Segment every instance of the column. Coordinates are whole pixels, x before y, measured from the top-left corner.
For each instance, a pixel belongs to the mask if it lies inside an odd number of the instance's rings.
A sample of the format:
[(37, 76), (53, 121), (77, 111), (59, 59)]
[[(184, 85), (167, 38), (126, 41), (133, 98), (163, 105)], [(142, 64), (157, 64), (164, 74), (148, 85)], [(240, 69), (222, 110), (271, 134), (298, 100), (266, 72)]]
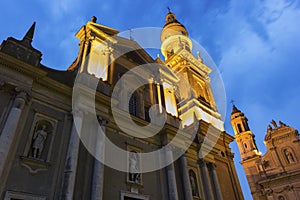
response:
[[(168, 187), (169, 197), (170, 200), (178, 200), (177, 188), (176, 181), (175, 171), (173, 162), (171, 164), (166, 167), (168, 183)], [(168, 149), (169, 150), (166, 150), (166, 158), (167, 162), (169, 160), (173, 161), (173, 152), (172, 151)]]
[(182, 155), (180, 158), (181, 168), (182, 170), (184, 193), (185, 200), (193, 200), (191, 187), (189, 177), (188, 171), (186, 158), (185, 155)]
[(138, 109), (137, 112), (139, 113), (137, 113), (140, 118), (144, 118), (145, 117), (144, 104), (144, 97), (143, 93), (144, 95), (144, 90), (140, 88), (138, 91), (138, 100), (139, 98), (137, 105), (138, 105)]
[(206, 162), (202, 159), (199, 159), (199, 163), (202, 176), (203, 176), (203, 180), (204, 184), (203, 184), (205, 196), (206, 196), (206, 199), (213, 200), (214, 198), (212, 187), (211, 181), (209, 175), (209, 173)]
[(109, 80), (108, 80), (111, 85), (113, 85), (113, 76), (115, 72), (114, 73), (115, 67), (115, 60), (110, 52), (109, 57), (109, 61), (107, 67), (111, 66), (110, 67), (109, 69), (108, 67), (108, 70)]
[(215, 188), (217, 200), (223, 200), (223, 199), (219, 183), (217, 175), (215, 168), (216, 167), (214, 163), (210, 163), (209, 165), (212, 175), (212, 177)]
[(150, 80), (149, 78), (149, 90), (150, 102), (154, 105), (156, 102), (156, 98), (154, 94), (154, 86), (153, 88), (154, 84), (154, 81), (152, 77)]
[(99, 116), (100, 125), (98, 129), (97, 139), (96, 144), (96, 152), (95, 150), (96, 155), (94, 156), (96, 156), (94, 164), (93, 176), (92, 185), (91, 199), (94, 200), (102, 200), (103, 196), (103, 190), (104, 170), (104, 166), (97, 158), (101, 157), (102, 161), (104, 158), (105, 152), (105, 145), (104, 141), (105, 139), (102, 135), (106, 133), (106, 126), (108, 122), (109, 121), (100, 117)]
[(159, 113), (162, 113), (162, 96), (161, 92), (160, 85), (159, 83), (156, 83), (157, 91), (157, 97), (159, 108)]
[(74, 111), (73, 114), (73, 124), (70, 139), (67, 156), (66, 160), (67, 160), (65, 167), (64, 174), (63, 182), (62, 195), (62, 199), (71, 200), (73, 199), (76, 178), (76, 174), (78, 161), (79, 146), (80, 142), (79, 134), (81, 134), (82, 123), (83, 121), (83, 116), (82, 112), (78, 111)]
[(4, 171), (5, 166), (6, 166), (13, 146), (12, 144), (13, 142), (16, 138), (17, 134), (17, 130), (21, 116), (22, 112), (24, 109), (26, 103), (27, 95), (26, 93), (22, 91), (23, 92), (19, 92), (15, 98), (13, 105), (9, 113), (5, 124), (1, 134), (0, 137), (0, 180), (4, 180), (2, 178)]
[(84, 45), (83, 48), (84, 48), (82, 58), (80, 69), (80, 73), (88, 73), (88, 69), (87, 69), (88, 67), (89, 57), (91, 46), (91, 41), (90, 39), (86, 39), (83, 44)]

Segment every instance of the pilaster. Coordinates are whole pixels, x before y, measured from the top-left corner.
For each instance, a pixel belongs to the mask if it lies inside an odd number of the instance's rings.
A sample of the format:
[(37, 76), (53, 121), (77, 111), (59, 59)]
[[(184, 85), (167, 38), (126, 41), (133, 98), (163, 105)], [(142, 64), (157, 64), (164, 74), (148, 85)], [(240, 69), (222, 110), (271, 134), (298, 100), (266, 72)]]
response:
[(206, 161), (203, 159), (199, 159), (198, 163), (199, 163), (200, 168), (203, 179), (203, 184), (204, 192), (206, 199), (210, 200), (214, 200), (215, 198), (214, 199), (212, 184), (210, 179), (209, 172), (208, 170)]
[(104, 172), (104, 166), (99, 159), (105, 160), (104, 159), (104, 155), (105, 145), (103, 136), (106, 132), (106, 125), (108, 124), (108, 120), (105, 119), (101, 117), (97, 117), (100, 123), (98, 129), (97, 140), (96, 138), (95, 153), (96, 153), (95, 158), (93, 174), (92, 186), (91, 199), (94, 200), (102, 200), (103, 198), (103, 190)]
[[(0, 136), (0, 179), (4, 180), (3, 176), (5, 166), (9, 166), (8, 162), (12, 149), (13, 143), (17, 137), (17, 130), (22, 113), (26, 105), (26, 103), (28, 96), (26, 92), (24, 91), (19, 91), (14, 100), (13, 105), (9, 113), (5, 123), (4, 127)], [(2, 185), (2, 181), (1, 182)]]
[(67, 156), (66, 161), (67, 161), (65, 166), (63, 182), (62, 195), (62, 199), (71, 200), (73, 199), (75, 184), (76, 178), (76, 174), (78, 161), (78, 157), (80, 140), (79, 135), (81, 134), (83, 118), (83, 113), (80, 111), (73, 111), (73, 125), (71, 133), (70, 139)]

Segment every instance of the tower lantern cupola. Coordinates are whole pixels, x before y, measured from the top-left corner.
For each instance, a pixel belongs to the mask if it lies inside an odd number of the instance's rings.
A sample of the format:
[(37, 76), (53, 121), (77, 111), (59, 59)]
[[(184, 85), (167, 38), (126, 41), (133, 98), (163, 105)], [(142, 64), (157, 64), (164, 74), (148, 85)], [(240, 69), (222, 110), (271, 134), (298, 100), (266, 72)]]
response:
[(184, 25), (179, 22), (176, 18), (176, 15), (169, 11), (167, 15), (166, 16), (166, 22), (162, 30), (161, 35), (161, 43), (162, 41), (161, 51), (164, 56), (166, 60), (172, 55), (178, 51), (178, 50), (185, 49), (191, 52), (192, 48), (192, 43), (190, 39), (188, 37), (188, 32)]
[(250, 129), (248, 125), (248, 120), (244, 114), (244, 113), (239, 110), (234, 104), (233, 106), (231, 116), (231, 120), (230, 122), (233, 128), (235, 134), (235, 138), (238, 145), (241, 157), (243, 161), (261, 155), (257, 148), (255, 140), (255, 136)]
[(234, 130), (235, 135), (245, 132), (250, 130), (248, 124), (248, 120), (245, 116), (243, 112), (241, 112), (234, 104), (233, 106), (231, 116), (231, 124)]

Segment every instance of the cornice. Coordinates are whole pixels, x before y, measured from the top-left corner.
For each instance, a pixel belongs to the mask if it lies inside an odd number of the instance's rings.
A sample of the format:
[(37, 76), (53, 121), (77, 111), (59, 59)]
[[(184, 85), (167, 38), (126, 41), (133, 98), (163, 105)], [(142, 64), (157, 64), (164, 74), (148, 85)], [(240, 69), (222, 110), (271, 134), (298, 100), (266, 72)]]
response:
[(46, 76), (47, 72), (44, 71), (38, 67), (33, 66), (14, 57), (9, 55), (2, 52), (0, 52), (0, 65), (14, 70), (21, 73), (25, 74), (25, 75), (33, 78), (33, 79), (41, 77)]

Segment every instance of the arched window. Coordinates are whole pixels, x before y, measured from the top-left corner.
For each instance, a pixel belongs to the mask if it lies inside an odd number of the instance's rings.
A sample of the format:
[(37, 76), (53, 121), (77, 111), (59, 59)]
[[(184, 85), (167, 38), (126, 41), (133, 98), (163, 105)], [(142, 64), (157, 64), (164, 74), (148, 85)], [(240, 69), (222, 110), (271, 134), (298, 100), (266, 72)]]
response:
[(222, 157), (225, 157), (225, 154), (222, 150), (221, 153)]
[(248, 147), (246, 143), (244, 143), (244, 144), (245, 149), (249, 148)]
[(195, 91), (197, 98), (208, 103), (209, 103), (208, 94), (206, 89), (204, 85), (206, 84), (202, 83), (202, 84), (198, 82), (195, 86)]
[(239, 133), (243, 132), (242, 129), (241, 124), (237, 124), (238, 130)]
[(197, 179), (195, 172), (193, 170), (189, 170), (189, 176), (190, 182), (192, 193), (193, 196), (195, 197), (199, 197), (199, 193)]
[(137, 109), (138, 107), (137, 96), (134, 92), (134, 95), (133, 93), (129, 101), (129, 113), (132, 115), (137, 116)]

